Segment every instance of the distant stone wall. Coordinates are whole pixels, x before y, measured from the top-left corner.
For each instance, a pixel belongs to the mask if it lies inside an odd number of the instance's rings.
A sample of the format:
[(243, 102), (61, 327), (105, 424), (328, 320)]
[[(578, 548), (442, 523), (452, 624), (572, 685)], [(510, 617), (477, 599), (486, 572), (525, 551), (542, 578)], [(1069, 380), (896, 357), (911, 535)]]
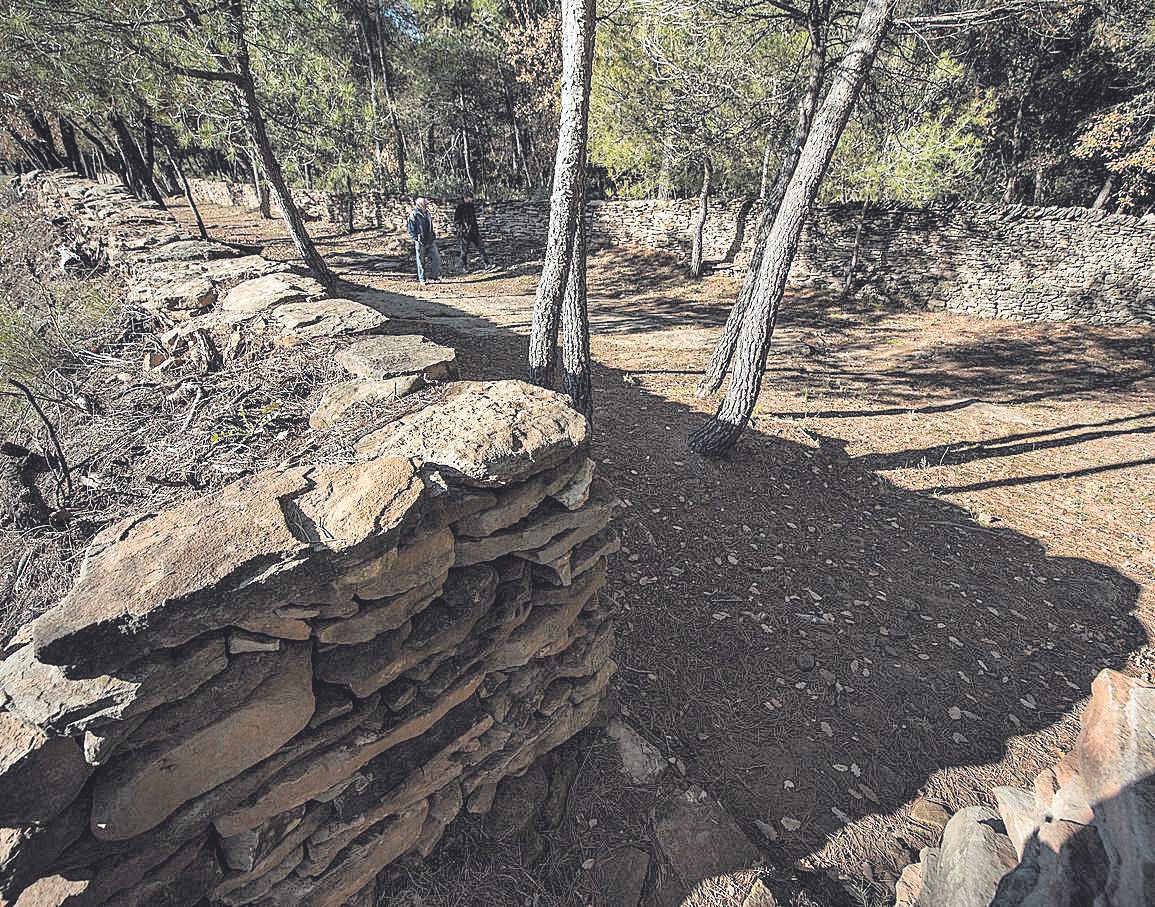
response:
[(587, 455), (588, 424), (560, 395), (516, 381), (457, 382), (454, 352), (415, 336), (383, 336), (384, 316), (357, 302), (330, 298), (309, 278), (226, 246), (184, 238), (170, 216), (111, 187), (51, 174), (30, 187), (127, 275), (132, 297), (169, 329), (161, 340), (172, 356), (227, 355), (234, 330), (266, 333), (267, 353), (325, 338), (348, 341), (336, 356), (352, 378), (327, 390), (312, 421), (319, 432), (359, 400), (390, 399), (428, 385), (426, 405), (360, 439), (355, 461), (268, 469), (176, 506), (137, 515), (102, 531), (88, 549), (80, 578), (63, 602), (22, 629), (0, 653), (0, 902), (22, 905), (374, 904), (376, 875), (396, 860), (428, 857), (455, 816), (488, 811), (500, 781), (524, 773), (538, 758), (590, 723), (613, 671), (614, 609), (598, 597), (617, 538), (608, 523), (619, 503)]
[[(860, 204), (820, 206), (810, 219), (790, 278), (841, 289), (853, 254), (860, 218), (862, 222), (854, 286), (904, 303), (972, 315), (1032, 321), (1062, 321), (1101, 324), (1155, 324), (1155, 215), (1138, 218), (1079, 208), (1039, 208), (1017, 205), (961, 205), (919, 209), (869, 208), (863, 218)], [(696, 200), (590, 202), (589, 209), (591, 241), (609, 245), (638, 244), (687, 255)], [(739, 271), (748, 262), (754, 228), (762, 210), (758, 202), (716, 202), (707, 223), (704, 238), (706, 260), (731, 263)], [(548, 225), (548, 205), (543, 202), (504, 202), (483, 206), (481, 227), (495, 243), (541, 247)], [(357, 225), (400, 230), (408, 204), (396, 199), (358, 197), (356, 211)], [(198, 196), (218, 203), (255, 205), (251, 188), (201, 181), (196, 186)], [(346, 204), (341, 196), (301, 192), (299, 197), (310, 216), (343, 221)]]

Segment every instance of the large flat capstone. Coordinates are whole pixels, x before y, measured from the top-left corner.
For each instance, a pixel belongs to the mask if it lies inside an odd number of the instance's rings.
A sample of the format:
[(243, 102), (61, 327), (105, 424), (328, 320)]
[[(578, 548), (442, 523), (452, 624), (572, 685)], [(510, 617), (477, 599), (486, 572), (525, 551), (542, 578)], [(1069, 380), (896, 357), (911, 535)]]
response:
[(279, 272), (246, 280), (225, 292), (220, 298), (221, 310), (228, 313), (254, 314), (272, 309), (277, 306), (323, 296), (325, 292), (324, 287), (312, 278), (286, 272)]
[(357, 445), (361, 454), (393, 454), (419, 458), (440, 468), (450, 479), (478, 487), (503, 487), (561, 464), (587, 445), (588, 423), (562, 395), (518, 380), (459, 382), (448, 387), (446, 398), (364, 437)]
[(404, 375), (419, 375), (427, 381), (444, 380), (457, 377), (456, 350), (434, 343), (419, 335), (381, 335), (359, 341), (337, 354), (336, 361), (357, 378), (381, 380)]
[[(32, 633), (37, 660), (66, 666), (70, 677), (93, 676), (119, 667), (134, 653), (179, 645), (216, 628), (243, 624), (246, 619), (268, 616), (285, 601), (271, 592), (279, 582), (299, 586), (326, 581), (324, 555), (370, 556), (395, 542), (403, 526), (414, 519), (423, 484), (409, 459), (387, 457), (351, 465), (267, 471), (161, 513), (126, 521), (101, 534), (88, 556), (82, 575), (62, 603), (36, 620)], [(294, 571), (307, 561), (308, 576), (298, 577)]]
[(282, 337), (298, 341), (349, 334), (364, 333), (382, 328), (388, 320), (383, 314), (364, 304), (343, 298), (330, 298), (311, 301), (289, 303), (278, 306), (273, 310), (272, 318), (280, 324)]

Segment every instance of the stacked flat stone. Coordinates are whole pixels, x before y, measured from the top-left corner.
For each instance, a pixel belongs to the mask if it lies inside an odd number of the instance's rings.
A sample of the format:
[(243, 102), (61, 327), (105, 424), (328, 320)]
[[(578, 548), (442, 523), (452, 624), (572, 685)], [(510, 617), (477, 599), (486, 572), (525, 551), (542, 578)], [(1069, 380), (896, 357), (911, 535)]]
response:
[[(487, 813), (499, 782), (526, 772), (536, 759), (591, 723), (613, 670), (613, 605), (599, 596), (617, 540), (609, 523), (619, 503), (588, 457), (587, 423), (557, 394), (515, 381), (445, 383), (436, 402), (361, 439), (357, 462), (268, 470), (174, 507), (125, 519), (96, 536), (69, 596), (18, 633), (0, 659), (0, 902), (20, 905), (309, 904), (371, 903), (376, 876), (396, 860), (426, 858), (459, 813)], [(381, 350), (370, 347), (349, 360), (382, 363)]]
[[(840, 291), (858, 241), (856, 285), (890, 301), (980, 317), (1118, 325), (1155, 324), (1155, 213), (1140, 218), (1083, 208), (990, 204), (939, 205), (923, 208), (869, 206), (864, 215), (861, 202), (815, 206), (805, 229), (790, 277), (794, 284), (816, 284)], [(611, 246), (638, 245), (682, 255), (688, 254), (697, 200), (590, 201), (588, 219), (591, 242)], [(742, 273), (749, 260), (762, 203), (750, 199), (712, 201), (703, 237), (706, 260), (725, 262), (735, 273)], [(542, 248), (548, 228), (548, 202), (512, 201), (484, 204), (478, 218), (491, 247)], [(359, 223), (401, 231), (408, 206), (405, 200), (360, 195), (353, 206)], [(301, 200), (316, 216), (344, 220), (348, 202), (343, 196), (301, 192)], [(203, 180), (196, 190), (209, 201), (255, 205), (242, 188)], [(435, 221), (449, 223), (434, 205)]]
[(939, 847), (922, 849), (919, 862), (906, 867), (897, 885), (897, 907), (1053, 907), (1057, 905), (1103, 904), (1139, 907), (1155, 902), (1155, 687), (1108, 668), (1097, 676), (1075, 745), (1059, 764), (1040, 773), (1029, 790), (1001, 786), (991, 792), (996, 808), (973, 806), (960, 810), (947, 822)]

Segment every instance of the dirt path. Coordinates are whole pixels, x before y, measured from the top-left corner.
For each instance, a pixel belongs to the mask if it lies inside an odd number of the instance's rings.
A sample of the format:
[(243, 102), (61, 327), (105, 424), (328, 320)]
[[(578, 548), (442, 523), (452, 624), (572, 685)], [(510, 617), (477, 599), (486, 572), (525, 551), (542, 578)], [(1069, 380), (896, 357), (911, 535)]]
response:
[[(683, 439), (711, 407), (692, 393), (737, 285), (723, 277), (690, 284), (671, 260), (634, 249), (596, 254), (590, 278), (596, 405), (595, 456), (628, 504), (610, 593), (623, 602), (616, 690), (623, 711), (687, 778), (717, 795), (756, 839), (758, 821), (774, 826), (779, 840), (759, 839), (772, 863), (829, 869), (870, 894), (869, 879), (892, 879), (914, 845), (903, 810), (922, 793), (962, 806), (993, 783), (1023, 783), (1068, 743), (1078, 705), (1101, 667), (1155, 670), (1149, 643), (1155, 615), (1155, 334), (1150, 330), (1025, 325), (845, 304), (819, 292), (792, 294), (752, 429), (729, 460), (711, 463), (688, 452)], [(520, 376), (537, 271), (533, 260), (417, 290), (393, 236), (326, 237), (325, 252), (355, 294), (420, 332), (457, 346), (465, 377)], [(587, 751), (568, 820), (533, 883), (547, 903), (581, 903), (587, 886), (579, 864), (629, 840), (645, 841), (653, 790), (622, 790), (604, 742)], [(274, 240), (278, 230), (235, 211), (217, 209), (208, 218), (234, 240)], [(500, 864), (459, 843), (475, 889)], [(523, 901), (503, 863), (510, 904)], [(446, 883), (431, 874), (413, 886)]]

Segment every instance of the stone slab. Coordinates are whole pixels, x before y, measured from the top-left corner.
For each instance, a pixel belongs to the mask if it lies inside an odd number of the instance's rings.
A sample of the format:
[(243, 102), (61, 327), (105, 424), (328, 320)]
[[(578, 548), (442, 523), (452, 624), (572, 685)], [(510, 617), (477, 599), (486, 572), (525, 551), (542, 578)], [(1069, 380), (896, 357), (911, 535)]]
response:
[(438, 467), (450, 479), (471, 486), (497, 488), (520, 482), (556, 466), (585, 449), (588, 442), (588, 423), (560, 394), (518, 381), (460, 382), (447, 387), (444, 399), (411, 415), (405, 416), (360, 440), (356, 449), (366, 455), (385, 453), (415, 457)]

